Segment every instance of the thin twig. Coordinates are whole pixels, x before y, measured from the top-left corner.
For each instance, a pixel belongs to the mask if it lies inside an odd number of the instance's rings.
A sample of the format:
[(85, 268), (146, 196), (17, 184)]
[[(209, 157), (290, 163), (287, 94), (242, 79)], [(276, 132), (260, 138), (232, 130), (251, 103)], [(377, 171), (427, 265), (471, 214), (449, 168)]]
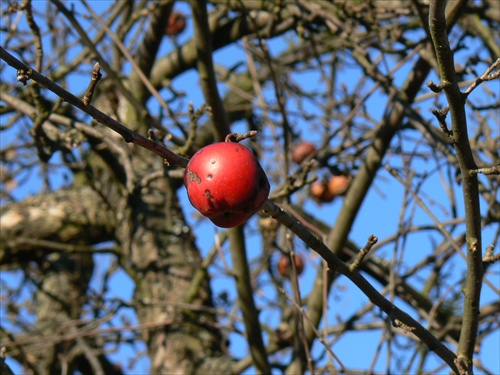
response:
[(481, 174), (490, 175), (495, 175), (500, 174), (500, 164), (497, 165), (492, 167), (484, 168), (480, 168), (473, 170), (472, 170), (468, 173), (474, 174), (483, 173)]
[(20, 8), (24, 9), (26, 15), (26, 19), (27, 23), (31, 30), (34, 36), (35, 52), (36, 59), (35, 63), (35, 67), (38, 71), (42, 71), (42, 65), (44, 53), (43, 52), (42, 39), (39, 28), (33, 16), (32, 9), (32, 0), (26, 0), (21, 4)]
[(177, 155), (160, 144), (150, 140), (143, 136), (131, 130), (122, 124), (93, 107), (92, 105), (86, 106), (83, 101), (49, 79), (36, 71), (30, 68), (7, 52), (4, 48), (0, 47), (0, 59), (4, 60), (9, 65), (18, 70), (23, 70), (26, 74), (28, 79), (31, 79), (45, 87), (67, 102), (89, 115), (98, 122), (106, 126), (121, 135), (127, 143), (133, 143), (139, 146), (147, 149), (167, 160), (170, 166), (177, 166), (185, 168), (187, 166), (189, 159)]
[(329, 268), (345, 276), (350, 280), (376, 305), (387, 314), (394, 324), (400, 324), (415, 335), (442, 359), (448, 364), (453, 371), (458, 372), (455, 363), (456, 356), (446, 346), (427, 330), (418, 322), (409, 315), (397, 307), (377, 291), (370, 282), (363, 277), (357, 270), (351, 271), (347, 265), (343, 262), (317, 237), (310, 232), (296, 220), (271, 201), (267, 199), (262, 208), (264, 213), (274, 218), (293, 232), (308, 246), (316, 252), (327, 261)]
[[(66, 8), (60, 0), (53, 0), (52, 2), (57, 8), (68, 20), (71, 24), (74, 31), (78, 33), (83, 43), (97, 59), (104, 70), (111, 78), (119, 91), (133, 107), (137, 113), (139, 118), (142, 118), (158, 129), (166, 130), (164, 128), (155, 117), (151, 116), (146, 108), (138, 100), (129, 89), (126, 88), (121, 78), (102, 56), (102, 55), (96, 44), (90, 39), (84, 29), (76, 19), (71, 11)], [(176, 137), (172, 137), (174, 141), (179, 144), (181, 143)]]
[(101, 19), (93, 10), (87, 3), (86, 1), (82, 0), (82, 3), (92, 16), (107, 33), (131, 65), (132, 68), (137, 75), (141, 80), (144, 85), (150, 92), (155, 98), (158, 102), (167, 112), (171, 118), (175, 120), (177, 118), (168, 105), (159, 93), (154, 87), (149, 80), (141, 70), (128, 50), (123, 44), (117, 36)]
[(102, 75), (100, 71), (100, 65), (98, 62), (94, 65), (91, 80), (87, 89), (84, 95), (83, 102), (84, 104), (88, 106), (91, 102), (95, 88), (97, 87), (97, 84), (102, 77)]
[(324, 339), (313, 323), (308, 316), (306, 312), (296, 301), (289, 296), (287, 294), (283, 288), (278, 289), (294, 306), (300, 313), (300, 314), (308, 323), (317, 336), (319, 341), (321, 342), (325, 349), (329, 354), (333, 358), (337, 361), (341, 368), (344, 373), (347, 373), (347, 370), (340, 359), (332, 350), (328, 344)]
[(55, 344), (56, 343), (74, 340), (78, 338), (99, 336), (100, 335), (110, 333), (119, 333), (127, 331), (138, 331), (148, 329), (152, 329), (161, 327), (165, 327), (174, 323), (175, 319), (168, 319), (163, 321), (146, 323), (128, 326), (121, 326), (105, 328), (100, 328), (89, 330), (82, 329), (78, 331), (61, 335), (54, 335), (50, 337), (39, 337), (23, 338), (9, 341), (4, 339), (1, 342), (2, 345), (8, 347), (22, 345), (43, 344), (47, 345), (49, 343)]
[(500, 70), (494, 73), (492, 73), (495, 69), (499, 69), (500, 67), (500, 58), (499, 58), (490, 66), (489, 66), (481, 76), (476, 78), (476, 80), (465, 90), (464, 94), (466, 97), (476, 88), (482, 83), (486, 81), (490, 81), (491, 80), (500, 78)]
[(233, 142), (237, 143), (241, 141), (242, 140), (253, 137), (257, 134), (257, 131), (253, 130), (242, 134), (236, 133), (232, 133), (228, 134), (225, 138), (225, 142)]
[(349, 267), (351, 271), (355, 270), (360, 266), (363, 261), (365, 257), (374, 245), (378, 242), (378, 238), (374, 235), (370, 235), (366, 244)]
[(446, 229), (444, 225), (432, 212), (424, 203), (420, 197), (416, 194), (414, 190), (409, 187), (407, 183), (403, 180), (396, 170), (388, 166), (385, 166), (386, 170), (399, 182), (408, 189), (411, 194), (413, 198), (416, 202), (425, 212), (433, 221), (438, 229), (445, 237), (463, 259), (466, 260), (466, 256), (460, 247), (453, 239), (450, 234)]

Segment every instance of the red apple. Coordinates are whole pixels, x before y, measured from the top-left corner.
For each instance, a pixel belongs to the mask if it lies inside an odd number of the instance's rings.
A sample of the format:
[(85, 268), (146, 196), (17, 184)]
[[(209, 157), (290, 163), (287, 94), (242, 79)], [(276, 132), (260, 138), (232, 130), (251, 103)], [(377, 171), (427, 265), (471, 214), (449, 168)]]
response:
[(306, 141), (302, 141), (293, 149), (292, 154), (292, 159), (295, 163), (299, 164), (308, 156), (316, 150), (315, 146), (311, 143)]
[[(277, 269), (280, 274), (284, 277), (288, 277), (292, 269), (292, 267), (290, 263), (290, 256), (286, 255), (283, 255), (278, 261), (277, 265)], [(294, 254), (294, 258), (296, 269), (297, 275), (299, 275), (303, 272), (304, 266), (304, 264), (301, 256), (297, 254)]]
[(196, 152), (190, 160), (185, 170), (184, 181), (190, 202), (200, 213), (210, 219), (215, 225), (225, 228), (231, 228), (244, 223), (263, 205), (269, 194), (270, 187), (267, 177), (250, 149), (238, 143), (226, 142), (210, 144)]

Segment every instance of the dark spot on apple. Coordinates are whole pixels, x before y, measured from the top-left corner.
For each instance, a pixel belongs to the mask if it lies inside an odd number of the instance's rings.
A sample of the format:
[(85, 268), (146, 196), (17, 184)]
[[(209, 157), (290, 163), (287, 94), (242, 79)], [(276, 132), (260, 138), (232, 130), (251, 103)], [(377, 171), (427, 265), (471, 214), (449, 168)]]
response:
[(239, 152), (240, 149), (239, 148), (235, 148), (235, 151), (238, 152)]
[(208, 176), (207, 174), (207, 179), (210, 180), (212, 180), (213, 177), (210, 173)]
[(216, 164), (216, 160), (214, 159), (212, 159), (211, 162), (211, 164)]
[(214, 212), (213, 211), (216, 207), (214, 200), (215, 200), (213, 196), (211, 194), (209, 189), (205, 190), (205, 194), (209, 200), (208, 199), (208, 203), (210, 207), (211, 208), (207, 210), (210, 212)]
[(192, 170), (187, 170), (188, 178), (188, 183), (194, 182), (201, 183), (201, 180), (196, 173), (191, 171)]

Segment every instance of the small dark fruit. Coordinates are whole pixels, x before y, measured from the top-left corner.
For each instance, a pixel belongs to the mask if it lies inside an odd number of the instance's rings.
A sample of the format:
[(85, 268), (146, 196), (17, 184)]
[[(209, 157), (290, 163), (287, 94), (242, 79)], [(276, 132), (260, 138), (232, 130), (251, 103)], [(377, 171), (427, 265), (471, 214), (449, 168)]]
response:
[(299, 164), (304, 160), (311, 154), (316, 151), (316, 147), (311, 142), (303, 141), (302, 141), (293, 149), (292, 154), (292, 159), (295, 163)]
[(165, 30), (166, 35), (171, 35), (175, 36), (178, 35), (183, 32), (186, 26), (186, 19), (185, 15), (181, 12), (177, 11), (173, 11), (170, 15), (168, 21), (167, 26)]
[[(280, 275), (284, 277), (289, 277), (290, 274), (292, 270), (292, 266), (290, 263), (290, 256), (286, 255), (284, 255), (279, 258), (277, 265), (277, 269)], [(303, 271), (304, 267), (304, 263), (301, 256), (297, 254), (294, 254), (294, 258), (296, 269), (297, 275), (300, 275)]]

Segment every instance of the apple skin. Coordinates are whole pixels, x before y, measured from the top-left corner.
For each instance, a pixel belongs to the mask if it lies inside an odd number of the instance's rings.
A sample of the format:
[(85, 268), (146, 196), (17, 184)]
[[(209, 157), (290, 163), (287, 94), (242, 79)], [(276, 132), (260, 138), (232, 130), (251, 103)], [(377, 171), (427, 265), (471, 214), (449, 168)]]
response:
[(238, 143), (228, 142), (219, 142), (204, 147), (196, 152), (188, 163), (184, 176), (184, 183), (187, 189), (188, 197), (192, 205), (203, 215), (208, 218), (216, 225), (223, 228), (231, 228), (242, 224), (248, 220), (253, 214), (259, 210), (269, 195), (270, 187), (267, 177), (250, 149)]

